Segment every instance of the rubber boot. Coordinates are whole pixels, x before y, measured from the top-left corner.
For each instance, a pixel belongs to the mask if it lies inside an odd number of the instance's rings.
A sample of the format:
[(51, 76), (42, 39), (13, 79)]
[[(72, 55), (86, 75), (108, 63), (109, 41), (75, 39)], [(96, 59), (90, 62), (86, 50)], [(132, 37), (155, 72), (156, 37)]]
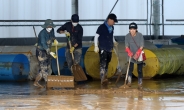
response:
[(138, 89), (141, 90), (143, 89), (142, 84), (142, 78), (138, 78)]
[(132, 77), (130, 76), (128, 76), (128, 85), (127, 83), (128, 87), (131, 87)]
[(105, 74), (101, 74), (101, 85), (107, 85), (108, 83), (107, 75)]
[(43, 86), (38, 83), (41, 79), (42, 77), (39, 75), (38, 75), (35, 80), (34, 84), (33, 85), (40, 88), (44, 88), (44, 86)]

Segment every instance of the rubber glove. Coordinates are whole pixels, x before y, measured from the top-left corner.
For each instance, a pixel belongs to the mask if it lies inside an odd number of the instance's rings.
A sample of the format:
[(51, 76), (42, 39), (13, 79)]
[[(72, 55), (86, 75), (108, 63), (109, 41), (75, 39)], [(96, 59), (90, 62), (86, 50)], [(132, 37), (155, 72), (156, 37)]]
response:
[(99, 51), (99, 50), (98, 46), (95, 46), (94, 51), (96, 53), (100, 52)]
[(52, 57), (56, 59), (57, 57), (55, 53), (54, 52), (50, 52), (50, 54)]
[(133, 54), (129, 48), (127, 47), (125, 51), (127, 52), (129, 57), (132, 57), (133, 55)]
[(139, 60), (138, 59), (140, 55), (142, 50), (140, 49), (139, 48), (133, 57), (135, 60)]
[(73, 53), (74, 49), (76, 48), (72, 47), (70, 49), (70, 53)]
[(68, 38), (70, 35), (70, 33), (66, 31), (65, 30), (65, 34)]
[(114, 44), (115, 48), (116, 47), (118, 46), (118, 42), (115, 41)]
[(58, 42), (55, 38), (54, 43), (54, 45), (58, 45)]

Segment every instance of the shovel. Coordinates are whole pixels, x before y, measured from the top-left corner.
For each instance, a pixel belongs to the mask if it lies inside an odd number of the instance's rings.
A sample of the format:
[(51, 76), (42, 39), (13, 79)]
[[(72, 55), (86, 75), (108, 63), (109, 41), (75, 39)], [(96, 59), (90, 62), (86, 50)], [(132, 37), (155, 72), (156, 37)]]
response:
[(126, 88), (126, 84), (128, 76), (129, 69), (131, 58), (130, 56), (129, 59), (127, 70), (125, 80), (124, 85), (123, 85), (119, 88)]
[[(82, 68), (79, 64), (75, 64), (73, 51), (71, 54), (72, 56), (73, 65), (71, 66), (71, 70), (74, 75), (75, 82), (76, 81), (83, 81), (87, 80), (87, 78)], [(68, 38), (69, 47), (71, 48), (72, 46), (71, 45), (70, 36), (67, 36)]]
[(118, 69), (117, 67), (118, 76), (116, 81), (115, 83), (116, 85), (119, 80), (122, 74), (122, 70), (120, 66), (119, 56), (118, 47), (116, 45), (114, 50), (117, 56), (118, 62)]
[(37, 45), (38, 39), (36, 32), (34, 25), (33, 27), (34, 32), (36, 39), (36, 44), (33, 46), (37, 47), (38, 43)]
[(57, 45), (55, 45), (56, 51), (56, 56), (57, 66), (58, 72), (58, 76), (56, 75), (48, 75), (47, 80), (47, 88), (53, 87), (68, 88), (74, 88), (74, 77), (72, 76), (62, 76), (64, 75), (60, 76), (60, 72), (58, 59), (58, 55), (57, 50), (58, 52), (57, 47)]

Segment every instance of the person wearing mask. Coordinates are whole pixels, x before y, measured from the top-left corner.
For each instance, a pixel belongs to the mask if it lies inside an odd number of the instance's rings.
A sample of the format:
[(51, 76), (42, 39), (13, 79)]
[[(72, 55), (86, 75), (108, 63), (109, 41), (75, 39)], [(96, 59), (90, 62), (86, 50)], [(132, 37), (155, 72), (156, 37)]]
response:
[(40, 85), (39, 82), (43, 77), (45, 81), (46, 83), (47, 81), (47, 77), (49, 74), (50, 76), (52, 72), (51, 67), (51, 58), (52, 58), (50, 54), (50, 51), (52, 44), (53, 41), (55, 45), (58, 45), (58, 41), (56, 39), (54, 32), (54, 27), (57, 27), (52, 23), (54, 22), (50, 19), (47, 19), (45, 22), (44, 26), (43, 24), (42, 27), (43, 28), (40, 32), (38, 36), (38, 39), (36, 51), (36, 56), (39, 62), (40, 70), (34, 82), (34, 86), (36, 86), (42, 88), (45, 86)]
[[(83, 29), (81, 25), (79, 23), (79, 16), (77, 14), (73, 14), (71, 17), (71, 21), (70, 22), (66, 22), (64, 25), (59, 28), (58, 27), (57, 33), (62, 34), (66, 34), (67, 40), (67, 45), (65, 53), (66, 59), (68, 66), (68, 67), (71, 71), (71, 67), (73, 64), (71, 52), (72, 53), (74, 54), (74, 60), (75, 64), (79, 64), (80, 62), (81, 57), (82, 53), (82, 43), (83, 33)], [(68, 37), (70, 37), (71, 45), (72, 47), (70, 48), (68, 41)]]

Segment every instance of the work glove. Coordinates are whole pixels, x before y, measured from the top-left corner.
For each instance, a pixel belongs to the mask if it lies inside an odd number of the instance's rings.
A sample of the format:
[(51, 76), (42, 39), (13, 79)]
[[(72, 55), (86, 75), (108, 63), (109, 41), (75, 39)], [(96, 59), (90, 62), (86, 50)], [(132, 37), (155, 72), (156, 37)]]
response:
[(94, 51), (96, 53), (100, 52), (99, 51), (99, 50), (98, 46), (95, 46)]
[(56, 59), (57, 57), (55, 53), (54, 52), (50, 52), (50, 54), (52, 57)]
[(76, 48), (72, 47), (70, 49), (70, 53), (73, 53), (74, 49)]
[(54, 45), (57, 46), (58, 44), (58, 42), (55, 38), (54, 43)]
[(66, 31), (65, 30), (65, 35), (68, 37), (70, 37), (70, 33)]
[(118, 42), (115, 41), (114, 44), (115, 48), (116, 47), (118, 46)]
[(46, 49), (47, 55), (50, 55), (50, 49), (48, 48)]
[(132, 57), (133, 55), (133, 54), (129, 48), (127, 47), (125, 51), (127, 52), (129, 57)]
[(135, 60), (139, 60), (138, 59), (140, 55), (142, 50), (140, 49), (139, 48), (133, 57)]

